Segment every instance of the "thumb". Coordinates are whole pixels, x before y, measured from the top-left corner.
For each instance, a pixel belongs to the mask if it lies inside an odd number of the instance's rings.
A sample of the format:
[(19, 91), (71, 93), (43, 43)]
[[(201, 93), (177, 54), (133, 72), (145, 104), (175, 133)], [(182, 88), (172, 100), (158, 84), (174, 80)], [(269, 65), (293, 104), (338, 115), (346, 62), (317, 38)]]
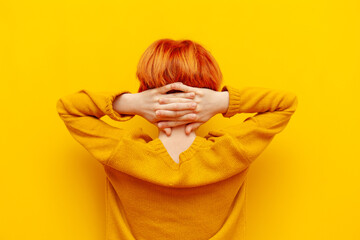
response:
[(164, 130), (167, 136), (170, 136), (171, 134), (171, 128), (165, 128)]
[(197, 129), (201, 124), (202, 123), (192, 123), (188, 125), (187, 125), (185, 130), (187, 135), (191, 133), (191, 131), (193, 131)]

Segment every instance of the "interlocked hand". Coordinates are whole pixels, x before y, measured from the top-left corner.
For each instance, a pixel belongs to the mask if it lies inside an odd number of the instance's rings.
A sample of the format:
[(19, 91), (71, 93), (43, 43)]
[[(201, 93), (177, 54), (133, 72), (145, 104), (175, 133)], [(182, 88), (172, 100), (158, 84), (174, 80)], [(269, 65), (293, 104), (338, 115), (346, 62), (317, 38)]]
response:
[[(167, 120), (171, 122), (171, 126), (162, 129), (157, 125), (159, 129), (165, 132), (169, 137), (171, 134), (171, 127), (177, 126), (193, 122), (196, 118), (194, 111), (197, 105), (193, 99), (195, 95), (192, 88), (183, 84), (180, 82), (176, 82), (157, 88), (147, 90), (136, 94), (141, 107), (138, 114), (140, 115), (150, 122), (155, 124), (161, 121)], [(167, 94), (167, 92), (177, 90), (182, 92), (175, 93), (171, 93)]]
[[(229, 103), (229, 96), (227, 91), (221, 92), (206, 88), (200, 88), (192, 87), (182, 84), (177, 89), (188, 93), (179, 93), (167, 94), (160, 96), (159, 101), (161, 104), (156, 111), (156, 115), (161, 118), (161, 121), (157, 122), (158, 128), (164, 130), (168, 137), (171, 133), (171, 127), (182, 125), (186, 124), (185, 133), (189, 135), (191, 131), (196, 129), (212, 117), (218, 113), (222, 113), (226, 111)], [(195, 95), (190, 101), (196, 103), (196, 108), (182, 111), (175, 111), (177, 106), (183, 102), (190, 102), (189, 99), (184, 98), (184, 94), (188, 94), (193, 92)], [(162, 91), (166, 93), (169, 87), (167, 84)]]

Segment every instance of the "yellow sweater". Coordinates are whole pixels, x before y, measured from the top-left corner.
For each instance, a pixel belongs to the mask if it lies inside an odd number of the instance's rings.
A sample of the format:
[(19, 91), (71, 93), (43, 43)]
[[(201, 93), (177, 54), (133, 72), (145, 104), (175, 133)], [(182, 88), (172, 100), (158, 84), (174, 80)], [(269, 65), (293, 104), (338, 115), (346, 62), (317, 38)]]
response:
[(254, 116), (247, 118), (241, 123), (218, 130), (212, 130), (204, 137), (197, 136), (191, 146), (181, 154), (179, 164), (175, 163), (158, 137), (154, 139), (144, 132), (142, 128), (129, 129), (113, 127), (101, 120), (100, 117), (107, 115), (115, 121), (128, 121), (135, 115), (123, 115), (114, 111), (112, 104), (115, 97), (123, 93), (132, 93), (125, 90), (110, 92), (97, 92), (82, 90), (59, 99), (56, 106), (59, 115), (74, 138), (96, 159), (103, 165), (106, 175), (106, 240), (175, 240), (179, 239), (194, 240), (245, 240), (246, 178), (250, 164), (261, 154), (276, 134), (284, 129), (295, 111), (298, 103), (297, 97), (293, 92), (256, 87), (245, 87), (238, 89), (228, 85), (221, 89), (229, 91), (229, 106), (227, 112), (221, 115), (229, 118), (238, 113), (256, 113)]

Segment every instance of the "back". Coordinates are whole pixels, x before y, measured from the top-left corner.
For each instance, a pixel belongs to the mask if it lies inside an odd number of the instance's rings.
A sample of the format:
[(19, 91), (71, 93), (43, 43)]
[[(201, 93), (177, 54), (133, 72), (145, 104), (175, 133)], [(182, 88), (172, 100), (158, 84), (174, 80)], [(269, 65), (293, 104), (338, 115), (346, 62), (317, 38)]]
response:
[[(124, 121), (132, 118), (114, 113), (109, 107), (111, 101), (116, 94), (103, 99), (103, 95), (99, 95), (85, 91), (80, 93), (84, 95), (74, 97), (70, 96), (63, 100), (64, 105), (58, 104), (59, 111), (72, 136), (84, 146), (104, 167), (106, 174), (106, 239), (180, 239), (203, 239), (218, 240), (222, 239), (237, 240), (245, 239), (246, 178), (250, 165), (264, 150), (274, 137), (285, 128), (297, 106), (297, 97), (292, 93), (284, 91), (253, 87), (247, 87), (239, 89), (225, 85), (223, 89), (229, 91), (229, 108), (223, 117), (229, 117), (242, 112), (258, 112), (253, 117), (249, 117), (239, 124), (217, 130), (211, 130), (205, 137), (197, 136), (190, 146), (179, 155), (179, 165), (174, 161), (159, 138), (153, 139), (140, 128), (131, 130), (117, 129), (99, 122), (94, 116), (95, 109), (101, 109), (115, 120)], [(80, 100), (85, 101), (86, 108), (76, 107)], [(92, 116), (88, 118), (83, 117), (87, 114)], [(72, 109), (77, 114), (70, 114)]]
[[(108, 164), (104, 166), (107, 177), (107, 205), (112, 213), (107, 215), (108, 226), (123, 226), (128, 225), (129, 235), (117, 235), (125, 229), (108, 229), (109, 234), (116, 232), (111, 239), (155, 239), (175, 239), (179, 236), (183, 239), (232, 239), (230, 236), (237, 236), (233, 239), (242, 239), (244, 232), (244, 213), (245, 181), (249, 165), (246, 159), (239, 152), (229, 135), (211, 140), (197, 135), (191, 146), (181, 154), (179, 164), (175, 163), (158, 137), (149, 141), (149, 136), (139, 128), (125, 139), (123, 143)], [(126, 151), (126, 155), (119, 153)]]

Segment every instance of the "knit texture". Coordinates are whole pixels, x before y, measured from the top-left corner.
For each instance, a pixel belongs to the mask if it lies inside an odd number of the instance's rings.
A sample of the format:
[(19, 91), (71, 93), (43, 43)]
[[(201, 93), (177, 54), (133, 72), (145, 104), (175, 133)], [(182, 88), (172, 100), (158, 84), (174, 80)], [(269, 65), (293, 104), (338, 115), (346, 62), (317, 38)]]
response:
[(221, 89), (229, 92), (229, 107), (223, 116), (229, 118), (239, 113), (257, 113), (253, 116), (246, 118), (243, 122), (216, 130), (212, 130), (204, 137), (197, 136), (191, 146), (180, 154), (179, 165), (172, 159), (159, 138), (152, 138), (140, 128), (128, 129), (111, 126), (100, 119), (106, 115), (116, 121), (128, 121), (135, 116), (120, 114), (113, 109), (113, 101), (119, 95), (132, 92), (124, 90), (112, 92), (97, 92), (82, 90), (59, 99), (56, 106), (58, 114), (74, 139), (87, 149), (96, 160), (103, 165), (106, 175), (106, 240), (175, 240), (179, 239), (196, 240), (245, 240), (246, 212), (246, 178), (250, 165), (264, 150), (275, 136), (285, 128), (296, 109), (298, 102), (297, 97), (293, 92), (257, 87), (247, 87), (237, 88), (227, 85)]

